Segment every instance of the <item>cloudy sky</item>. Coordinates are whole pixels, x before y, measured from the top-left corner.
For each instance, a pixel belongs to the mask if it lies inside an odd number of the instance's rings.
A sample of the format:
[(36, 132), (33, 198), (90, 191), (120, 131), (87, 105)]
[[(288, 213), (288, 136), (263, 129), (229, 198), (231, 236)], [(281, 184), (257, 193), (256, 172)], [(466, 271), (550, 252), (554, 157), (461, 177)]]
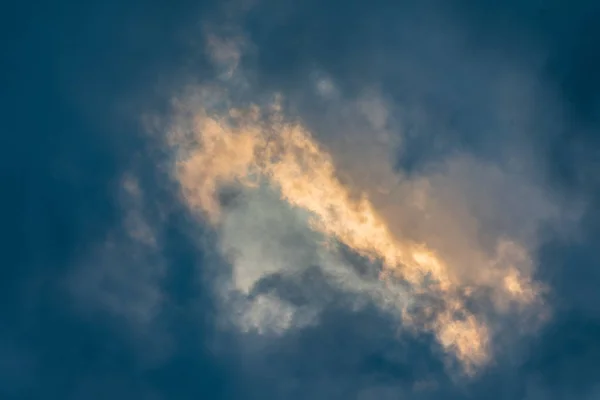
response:
[(111, 0), (102, 2), (49, 2), (12, 4), (2, 14), (2, 157), (2, 253), (0, 319), (0, 399), (361, 399), (447, 399), (600, 400), (600, 177), (600, 6), (591, 1), (419, 1), (209, 0), (172, 2)]

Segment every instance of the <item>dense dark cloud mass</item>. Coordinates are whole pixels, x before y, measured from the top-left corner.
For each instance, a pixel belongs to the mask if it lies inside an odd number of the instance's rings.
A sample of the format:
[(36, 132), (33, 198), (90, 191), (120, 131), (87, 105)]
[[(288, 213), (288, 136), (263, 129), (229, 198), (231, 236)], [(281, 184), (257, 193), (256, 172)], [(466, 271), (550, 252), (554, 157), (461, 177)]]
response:
[(413, 399), (600, 399), (600, 102), (600, 4), (592, 1), (325, 1), (267, 0), (144, 2), (134, 1), (11, 5), (2, 15), (1, 109), (2, 253), (0, 322), (0, 399)]

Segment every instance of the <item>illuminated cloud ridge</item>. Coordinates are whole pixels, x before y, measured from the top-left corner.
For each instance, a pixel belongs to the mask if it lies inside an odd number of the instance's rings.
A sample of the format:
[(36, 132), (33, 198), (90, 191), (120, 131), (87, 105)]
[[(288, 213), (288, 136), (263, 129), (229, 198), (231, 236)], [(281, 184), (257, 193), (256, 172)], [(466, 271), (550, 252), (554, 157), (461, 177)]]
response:
[[(532, 217), (533, 226), (554, 211), (541, 192), (527, 182), (513, 181), (499, 170), (467, 156), (455, 157), (427, 175), (409, 177), (394, 169), (391, 161), (377, 153), (376, 137), (392, 137), (385, 127), (388, 116), (384, 101), (375, 96), (352, 103), (349, 107), (366, 118), (372, 131), (357, 133), (343, 131), (317, 135), (284, 107), (285, 98), (278, 94), (269, 102), (237, 104), (231, 98), (231, 81), (241, 82), (235, 70), (240, 58), (228, 41), (227, 52), (217, 52), (216, 63), (227, 71), (220, 83), (194, 88), (191, 95), (178, 100), (168, 140), (177, 158), (174, 174), (186, 205), (214, 229), (218, 236), (221, 256), (232, 266), (230, 281), (220, 292), (232, 306), (225, 313), (244, 331), (282, 333), (291, 328), (313, 323), (323, 305), (313, 301), (301, 306), (280, 298), (272, 291), (260, 292), (261, 281), (276, 275), (297, 276), (310, 265), (318, 265), (329, 284), (364, 301), (374, 304), (397, 319), (402, 327), (412, 332), (432, 333), (445, 352), (454, 356), (469, 374), (488, 363), (493, 357), (493, 340), (502, 316), (546, 316), (542, 285), (534, 281), (534, 264), (529, 243), (516, 235), (498, 233), (469, 213), (466, 197), (470, 196), (459, 185), (477, 170), (483, 191), (497, 185), (530, 198), (542, 215)], [(343, 256), (345, 250), (363, 259), (369, 276), (357, 272)], [(323, 97), (336, 93), (333, 82), (321, 79), (317, 83), (317, 90)], [(477, 236), (484, 232), (489, 237), (486, 244)], [(369, 182), (368, 176), (378, 176), (378, 182)], [(219, 42), (213, 39), (209, 42), (213, 47)], [(346, 142), (331, 138), (351, 138)]]

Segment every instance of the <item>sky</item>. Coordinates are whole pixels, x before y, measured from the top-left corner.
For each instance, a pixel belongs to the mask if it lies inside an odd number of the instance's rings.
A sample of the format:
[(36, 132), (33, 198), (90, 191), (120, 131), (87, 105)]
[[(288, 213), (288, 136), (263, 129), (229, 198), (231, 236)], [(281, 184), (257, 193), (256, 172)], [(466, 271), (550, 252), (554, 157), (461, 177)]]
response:
[(0, 320), (0, 399), (328, 399), (447, 399), (600, 400), (600, 290), (600, 116), (600, 4), (590, 1), (389, 1), (240, 0), (64, 2), (8, 3), (2, 15), (1, 109), (2, 249)]

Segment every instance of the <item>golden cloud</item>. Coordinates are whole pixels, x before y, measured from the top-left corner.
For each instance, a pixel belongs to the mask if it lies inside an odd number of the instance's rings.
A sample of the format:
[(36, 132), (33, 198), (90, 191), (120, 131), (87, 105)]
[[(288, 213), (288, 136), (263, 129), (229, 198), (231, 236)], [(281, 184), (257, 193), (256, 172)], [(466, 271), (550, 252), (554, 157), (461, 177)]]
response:
[[(491, 332), (484, 315), (475, 314), (466, 304), (480, 288), (490, 289), (498, 310), (506, 312), (513, 304), (523, 309), (540, 303), (540, 286), (533, 283), (531, 261), (526, 249), (515, 241), (505, 238), (497, 241), (495, 257), (486, 258), (477, 250), (462, 252), (479, 265), (467, 269), (456, 262), (466, 257), (445, 257), (439, 246), (431, 246), (426, 237), (416, 240), (398, 233), (403, 231), (393, 211), (403, 208), (402, 200), (409, 202), (409, 198), (393, 198), (394, 206), (391, 210), (380, 207), (385, 196), (391, 196), (392, 188), (378, 188), (375, 203), (373, 194), (342, 182), (332, 152), (319, 143), (307, 128), (298, 122), (289, 122), (286, 117), (279, 100), (263, 108), (254, 105), (244, 108), (226, 107), (220, 112), (204, 104), (192, 106), (186, 124), (177, 124), (171, 131), (171, 142), (178, 150), (178, 160), (175, 175), (180, 184), (186, 204), (193, 210), (199, 210), (209, 223), (218, 229), (223, 220), (223, 211), (219, 195), (221, 189), (230, 186), (239, 186), (251, 190), (265, 184), (277, 192), (281, 201), (308, 214), (310, 228), (327, 239), (323, 246), (340, 243), (359, 255), (382, 265), (380, 276), (382, 282), (400, 282), (407, 287), (412, 297), (426, 296), (436, 299), (435, 306), (425, 304), (417, 310), (407, 302), (394, 304), (406, 326), (433, 333), (442, 347), (456, 355), (468, 372), (490, 361)], [(422, 186), (409, 182), (399, 183), (414, 189), (410, 195), (423, 208), (428, 200)], [(451, 236), (445, 221), (439, 220), (439, 231)], [(368, 159), (363, 164), (359, 158), (355, 163), (368, 170)], [(454, 235), (461, 236), (461, 227), (457, 226)]]

